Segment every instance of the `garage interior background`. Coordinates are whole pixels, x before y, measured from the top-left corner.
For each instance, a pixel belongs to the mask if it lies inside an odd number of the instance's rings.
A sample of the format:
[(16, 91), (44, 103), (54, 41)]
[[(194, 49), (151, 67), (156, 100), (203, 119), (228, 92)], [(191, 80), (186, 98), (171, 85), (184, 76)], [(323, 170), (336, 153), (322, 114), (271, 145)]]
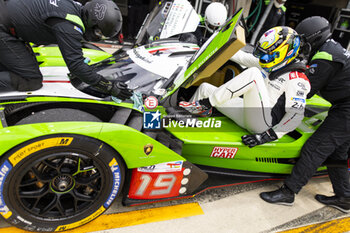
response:
[[(332, 25), (333, 38), (342, 44), (344, 48), (350, 49), (350, 2), (349, 0), (288, 0), (285, 4), (286, 9), (286, 25), (294, 28), (302, 19), (312, 16), (317, 15), (325, 17)], [(246, 17), (253, 12), (258, 5), (260, 1), (262, 1), (262, 8), (259, 14), (257, 10), (251, 18), (254, 20), (258, 17), (258, 23), (266, 8), (265, 1), (267, 0), (221, 0), (229, 9), (230, 14), (241, 7), (244, 7), (244, 16)], [(145, 15), (154, 8), (153, 7), (160, 1), (154, 0), (114, 0), (120, 8), (124, 19), (123, 30), (125, 38), (131, 38), (128, 34), (130, 31), (130, 24), (128, 24), (128, 18), (129, 10), (132, 4), (137, 4), (140, 2), (149, 6), (144, 8), (143, 9)], [(203, 16), (206, 7), (211, 1), (209, 0), (190, 0), (196, 11), (201, 13)], [(132, 25), (138, 28), (140, 25)], [(252, 31), (249, 36), (251, 36), (255, 28)]]

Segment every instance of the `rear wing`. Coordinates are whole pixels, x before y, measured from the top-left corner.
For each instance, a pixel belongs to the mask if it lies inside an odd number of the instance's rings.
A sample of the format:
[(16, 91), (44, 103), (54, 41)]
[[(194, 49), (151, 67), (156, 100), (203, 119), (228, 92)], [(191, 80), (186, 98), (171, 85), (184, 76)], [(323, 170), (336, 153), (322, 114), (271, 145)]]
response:
[(189, 87), (194, 83), (204, 78), (209, 77), (213, 74), (240, 49), (245, 46), (245, 36), (244, 29), (238, 25), (243, 14), (243, 9), (240, 9), (221, 29), (213, 34), (207, 41), (193, 56), (186, 67), (183, 67), (174, 80), (174, 82), (167, 86), (167, 92), (163, 98), (167, 97), (177, 90), (180, 86), (185, 85), (185, 87)]

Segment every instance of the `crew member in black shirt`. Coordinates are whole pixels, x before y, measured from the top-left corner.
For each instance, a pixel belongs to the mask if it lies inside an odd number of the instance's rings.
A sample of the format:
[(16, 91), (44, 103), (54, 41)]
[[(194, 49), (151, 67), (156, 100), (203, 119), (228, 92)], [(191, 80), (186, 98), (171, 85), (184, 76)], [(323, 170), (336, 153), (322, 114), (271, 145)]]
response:
[(103, 36), (108, 37), (113, 37), (120, 31), (122, 24), (122, 17), (119, 9), (115, 3), (111, 0), (93, 0), (87, 3), (83, 6), (79, 3), (72, 0), (0, 0), (0, 55), (0, 91), (9, 91), (13, 90), (22, 91), (31, 91), (36, 90), (42, 87), (42, 75), (40, 71), (36, 60), (30, 47), (24, 42), (32, 42), (36, 44), (57, 44), (67, 65), (72, 75), (102, 92), (123, 99), (130, 97), (132, 93), (123, 82), (116, 82), (114, 84), (95, 72), (93, 68), (84, 63), (84, 59), (82, 49), (82, 42), (83, 38), (89, 41), (99, 41)]
[(350, 212), (350, 192), (349, 173), (347, 165), (348, 154), (350, 145), (350, 53), (342, 47), (339, 43), (329, 39), (331, 35), (329, 22), (325, 19), (319, 16), (313, 16), (304, 20), (296, 27), (296, 31), (304, 37), (306, 42), (304, 48), (307, 54), (311, 54), (309, 64), (310, 67), (308, 76), (311, 86), (311, 90), (308, 95), (309, 98), (318, 93), (332, 105), (328, 112), (328, 115), (322, 124), (305, 143), (301, 151), (300, 157), (293, 169), (291, 175), (284, 181), (284, 185), (279, 189), (271, 192), (265, 192), (260, 194), (261, 198), (270, 203), (291, 205), (294, 201), (294, 197), (315, 173), (318, 168), (329, 158), (333, 160), (338, 160), (338, 165), (343, 162), (343, 166), (328, 166), (327, 168), (330, 180), (335, 194), (334, 196), (316, 195), (316, 200), (322, 203), (336, 208), (346, 213)]

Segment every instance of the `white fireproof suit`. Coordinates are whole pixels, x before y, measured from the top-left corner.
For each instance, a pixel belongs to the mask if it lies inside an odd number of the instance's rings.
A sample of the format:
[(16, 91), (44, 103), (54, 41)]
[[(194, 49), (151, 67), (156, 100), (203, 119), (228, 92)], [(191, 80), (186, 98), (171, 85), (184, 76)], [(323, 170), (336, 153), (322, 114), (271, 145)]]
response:
[[(311, 87), (308, 79), (305, 74), (295, 71), (283, 74), (274, 80), (269, 80), (268, 74), (260, 68), (258, 59), (251, 54), (240, 51), (230, 59), (236, 62), (247, 67), (251, 67), (221, 86), (217, 87), (207, 83), (201, 84), (192, 98), (191, 101), (209, 98), (211, 105), (242, 127), (253, 133), (261, 133), (272, 127), (279, 138), (298, 127), (304, 116), (304, 111), (306, 103), (306, 97)], [(283, 95), (285, 95), (285, 100), (284, 107), (278, 109), (278, 111), (285, 111), (284, 115), (278, 123), (272, 126), (272, 118), (271, 114), (272, 108), (276, 105), (278, 100)], [(239, 97), (243, 94), (243, 99)]]

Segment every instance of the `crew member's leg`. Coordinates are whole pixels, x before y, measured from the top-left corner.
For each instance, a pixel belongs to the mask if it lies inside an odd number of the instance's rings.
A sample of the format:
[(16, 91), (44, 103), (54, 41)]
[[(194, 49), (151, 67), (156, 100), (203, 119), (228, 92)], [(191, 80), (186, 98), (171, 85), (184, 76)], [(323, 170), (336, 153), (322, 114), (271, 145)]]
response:
[(331, 159), (346, 162), (343, 167), (336, 167), (331, 166), (327, 167), (328, 172), (332, 185), (334, 192), (337, 196), (344, 197), (350, 197), (350, 184), (349, 180), (350, 178), (348, 168), (347, 166), (348, 152), (350, 141), (350, 137), (348, 136), (349, 132), (344, 132), (344, 136), (349, 138), (347, 142), (346, 142), (333, 153), (330, 157)]
[(301, 189), (311, 178), (315, 173), (318, 167), (320, 167), (325, 160), (333, 153), (338, 145), (334, 144), (337, 135), (333, 133), (330, 129), (321, 125), (317, 131), (308, 139), (302, 148), (301, 152), (300, 157), (293, 169), (291, 175), (284, 182), (290, 190), (291, 189), (294, 193), (298, 193)]
[(0, 57), (1, 71), (0, 78), (2, 81), (1, 87), (2, 91), (7, 87), (11, 90), (26, 91), (31, 91), (36, 90), (42, 87), (42, 75), (39, 69), (38, 64), (34, 56), (30, 51), (30, 48), (27, 48), (24, 42), (12, 36), (0, 28)]
[[(338, 127), (334, 127), (334, 125), (339, 124), (339, 120), (329, 118), (330, 113), (323, 123), (309, 139), (305, 143), (301, 151), (300, 157), (293, 169), (291, 175), (284, 181), (284, 185), (279, 189), (274, 191), (261, 193), (260, 197), (266, 201), (271, 203), (282, 204), (292, 204), (294, 201), (294, 193), (298, 193), (301, 189), (312, 177), (320, 166), (325, 162), (327, 158), (342, 159), (347, 159), (346, 155), (349, 147), (350, 137), (350, 133), (347, 131)], [(347, 197), (350, 193), (349, 177), (346, 170), (341, 168), (330, 168), (329, 173), (335, 193)], [(339, 204), (339, 199), (333, 200), (333, 198), (330, 200), (326, 197), (322, 195), (317, 195), (316, 199), (325, 204), (332, 203), (328, 205), (334, 205), (335, 202)], [(340, 200), (340, 203), (347, 206), (346, 211), (350, 211), (350, 199), (348, 200)]]
[(350, 190), (349, 173), (347, 165), (348, 153), (350, 141), (349, 132), (337, 132), (342, 135), (349, 140), (343, 144), (339, 147), (336, 150), (330, 157), (334, 160), (338, 160), (339, 164), (327, 167), (328, 172), (332, 185), (335, 195), (331, 196), (321, 195), (323, 194), (317, 194), (315, 197), (316, 200), (326, 205), (334, 207), (338, 209), (343, 212), (348, 213), (350, 212)]
[[(302, 149), (300, 157), (297, 163), (293, 168), (291, 176), (286, 179), (285, 183), (293, 192), (298, 193), (300, 190), (316, 172), (317, 168), (321, 166), (328, 157), (338, 160), (347, 160), (347, 151), (349, 146), (350, 140), (350, 133), (344, 129), (340, 129), (336, 126), (339, 124), (339, 120), (333, 117), (329, 117), (332, 113), (332, 109), (329, 113), (329, 115), (322, 124), (311, 137), (307, 140)], [(333, 171), (331, 168), (331, 173)]]

